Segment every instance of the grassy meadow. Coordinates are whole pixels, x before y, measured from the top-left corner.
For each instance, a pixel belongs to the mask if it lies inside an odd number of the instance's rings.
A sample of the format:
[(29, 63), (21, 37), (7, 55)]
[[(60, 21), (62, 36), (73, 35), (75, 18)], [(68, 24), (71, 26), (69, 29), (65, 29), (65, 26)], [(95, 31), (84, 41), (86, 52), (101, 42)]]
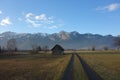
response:
[[(60, 55), (53, 55), (49, 53), (42, 53), (38, 54), (26, 54), (10, 56), (0, 56), (0, 80), (62, 80), (62, 78), (71, 58), (72, 54)], [(111, 51), (80, 51), (79, 54), (87, 64), (105, 80), (120, 80), (120, 52), (116, 51), (117, 52)], [(77, 55), (74, 55), (73, 70), (73, 80), (88, 80), (88, 76), (87, 76), (81, 63)]]
[(95, 71), (105, 80), (120, 80), (120, 52), (116, 52), (112, 51), (113, 52), (83, 52), (80, 54), (79, 54), (88, 64), (91, 68)]
[(4, 57), (6, 58), (0, 58), (0, 80), (61, 80), (61, 78), (68, 63), (70, 59), (71, 55), (65, 55), (61, 56), (57, 55), (57, 56), (49, 54), (38, 54), (34, 55), (28, 55), (12, 56), (11, 58), (9, 57), (10, 58)]
[(88, 80), (88, 78), (79, 60), (77, 56), (75, 54), (74, 63), (73, 70), (73, 74), (74, 78), (73, 76), (74, 79), (72, 80)]

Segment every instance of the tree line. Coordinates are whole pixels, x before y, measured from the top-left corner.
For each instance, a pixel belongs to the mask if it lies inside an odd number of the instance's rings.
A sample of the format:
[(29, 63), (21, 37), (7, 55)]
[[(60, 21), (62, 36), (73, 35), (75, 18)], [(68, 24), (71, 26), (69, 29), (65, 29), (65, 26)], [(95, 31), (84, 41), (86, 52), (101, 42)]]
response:
[[(0, 53), (7, 52), (17, 52), (18, 51), (16, 39), (11, 39), (7, 41), (6, 49), (5, 47), (1, 47), (0, 45)], [(32, 48), (31, 53), (38, 53), (40, 51), (45, 51), (45, 52), (49, 51), (49, 47), (47, 45), (43, 47), (35, 45), (33, 46), (32, 44)], [(114, 44), (112, 44), (118, 48), (116, 49), (120, 49), (120, 36), (117, 36), (114, 40)], [(96, 49), (95, 45), (94, 47), (93, 45), (91, 48), (92, 51), (95, 51)], [(103, 47), (104, 50), (108, 50), (109, 48), (106, 46)]]
[[(0, 53), (9, 52), (15, 52), (20, 51), (17, 47), (17, 43), (16, 39), (11, 39), (9, 40), (8, 40), (6, 44), (6, 48), (1, 46), (0, 47)], [(31, 45), (31, 48), (33, 49), (29, 50), (31, 53), (38, 53), (40, 51), (44, 51), (45, 52), (49, 51), (49, 47), (46, 45), (42, 47), (40, 46), (35, 45)]]

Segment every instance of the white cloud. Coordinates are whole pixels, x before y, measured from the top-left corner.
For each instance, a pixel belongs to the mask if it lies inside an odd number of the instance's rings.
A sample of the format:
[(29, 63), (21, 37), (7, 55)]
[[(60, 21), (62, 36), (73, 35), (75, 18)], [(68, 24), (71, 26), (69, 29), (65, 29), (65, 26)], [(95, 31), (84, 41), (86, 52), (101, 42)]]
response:
[(42, 14), (35, 16), (35, 20), (39, 21), (43, 23), (49, 24), (54, 23), (53, 18), (52, 16), (48, 17), (47, 18), (46, 14)]
[(2, 14), (2, 11), (0, 11), (0, 14)]
[(53, 29), (57, 28), (57, 25), (60, 24), (56, 21), (58, 20), (54, 20), (56, 19), (52, 16), (46, 16), (46, 14), (44, 14), (36, 15), (32, 13), (28, 13), (25, 15), (25, 19), (27, 20), (25, 20), (29, 25), (33, 27), (37, 27), (46, 28)]
[(4, 26), (11, 25), (13, 23), (11, 22), (9, 17), (7, 17), (3, 19), (0, 21), (0, 26)]
[(40, 14), (42, 15), (35, 16), (36, 21), (37, 20), (41, 20), (46, 21), (47, 19), (46, 15), (44, 14)]
[(40, 27), (42, 25), (40, 24), (35, 22), (35, 21), (28, 19), (26, 19), (26, 22), (31, 24), (33, 27)]
[(32, 13), (28, 13), (25, 15), (26, 21), (26, 22), (30, 24), (31, 26), (36, 27), (40, 27), (42, 25), (40, 24), (36, 21), (34, 17), (36, 16)]
[(27, 13), (25, 17), (27, 18), (31, 18), (29, 17), (33, 16), (35, 15), (31, 13)]
[(108, 6), (98, 7), (97, 10), (102, 10), (113, 11), (119, 9), (120, 9), (120, 3), (113, 3), (115, 4), (106, 5)]
[(120, 8), (120, 4), (112, 4), (107, 7), (109, 11), (112, 11)]

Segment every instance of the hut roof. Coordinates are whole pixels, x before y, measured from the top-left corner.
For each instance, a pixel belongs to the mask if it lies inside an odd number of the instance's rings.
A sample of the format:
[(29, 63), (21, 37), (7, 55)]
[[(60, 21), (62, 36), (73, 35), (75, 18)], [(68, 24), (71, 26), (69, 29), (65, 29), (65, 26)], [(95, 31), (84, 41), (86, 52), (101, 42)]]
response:
[(53, 50), (57, 49), (64, 50), (63, 47), (59, 46), (61, 45), (56, 44), (51, 50), (53, 51)]

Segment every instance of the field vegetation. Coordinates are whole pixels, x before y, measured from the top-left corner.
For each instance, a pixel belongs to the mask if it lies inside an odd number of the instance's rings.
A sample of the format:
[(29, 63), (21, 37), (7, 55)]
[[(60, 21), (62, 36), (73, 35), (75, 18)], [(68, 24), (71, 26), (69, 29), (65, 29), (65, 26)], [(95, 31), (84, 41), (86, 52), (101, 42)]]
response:
[(66, 67), (70, 59), (71, 55), (62, 55), (64, 56), (59, 55), (55, 56), (57, 55), (45, 54), (36, 54), (34, 55), (26, 55), (12, 56), (4, 57), (0, 57), (0, 80), (61, 80), (62, 77), (65, 69), (66, 69)]
[(74, 60), (73, 73), (74, 78), (73, 76), (74, 79), (72, 80), (88, 80), (88, 78), (85, 71), (84, 70), (80, 61), (76, 55), (73, 57), (75, 57)]
[(79, 54), (87, 63), (90, 67), (94, 70), (105, 80), (120, 80), (120, 52), (116, 52), (112, 51), (113, 52), (109, 52), (105, 51), (107, 52), (83, 52), (80, 54)]
[[(0, 56), (0, 80), (62, 80), (63, 77), (65, 72), (68, 67), (69, 61), (71, 60), (72, 54), (60, 55), (53, 55), (49, 53), (41, 53), (39, 54), (24, 54), (8, 56)], [(99, 75), (105, 80), (120, 80), (120, 52), (118, 51), (81, 51), (79, 55), (90, 67), (91, 68)], [(74, 55), (73, 64), (70, 64), (74, 66), (72, 68), (71, 66), (72, 72), (73, 80), (88, 80), (89, 77), (87, 76), (85, 71), (79, 59), (75, 53)]]

